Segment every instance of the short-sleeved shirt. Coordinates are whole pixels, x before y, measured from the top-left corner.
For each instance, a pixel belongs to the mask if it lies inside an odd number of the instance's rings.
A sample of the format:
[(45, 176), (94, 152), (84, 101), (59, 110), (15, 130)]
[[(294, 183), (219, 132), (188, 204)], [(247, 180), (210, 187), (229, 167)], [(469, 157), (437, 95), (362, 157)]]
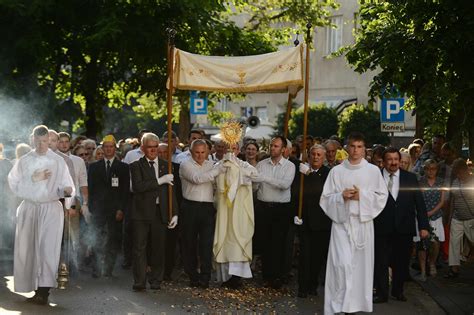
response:
[(460, 180), (456, 178), (453, 182), (451, 188), (451, 197), (453, 201), (453, 218), (462, 221), (467, 220), (474, 219), (474, 175), (470, 175), (465, 182), (458, 181)]
[[(422, 192), (425, 204), (427, 211), (431, 211), (440, 202), (443, 188), (443, 179), (438, 177), (435, 180), (433, 186), (430, 186), (426, 177), (421, 177), (419, 182)], [(432, 215), (429, 219), (433, 221), (443, 216), (443, 212), (441, 208), (439, 211)]]

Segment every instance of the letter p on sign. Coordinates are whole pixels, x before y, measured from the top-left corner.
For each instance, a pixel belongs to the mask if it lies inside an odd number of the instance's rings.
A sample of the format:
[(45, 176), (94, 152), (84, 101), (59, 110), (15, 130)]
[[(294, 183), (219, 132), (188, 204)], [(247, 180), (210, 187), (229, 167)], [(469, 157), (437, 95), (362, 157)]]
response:
[(382, 99), (381, 106), (381, 122), (404, 122), (404, 110), (400, 108), (404, 105), (404, 98), (391, 98), (389, 99)]

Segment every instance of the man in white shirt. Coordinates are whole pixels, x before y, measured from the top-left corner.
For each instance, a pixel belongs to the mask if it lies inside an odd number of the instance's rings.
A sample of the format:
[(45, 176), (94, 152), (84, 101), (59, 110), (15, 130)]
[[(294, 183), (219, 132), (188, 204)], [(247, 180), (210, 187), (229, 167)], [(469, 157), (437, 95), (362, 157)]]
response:
[[(144, 153), (141, 146), (138, 147), (127, 152), (125, 156), (122, 161), (123, 162), (127, 164), (130, 164), (135, 161), (139, 159), (144, 156)], [(146, 129), (143, 129), (139, 131), (138, 136), (138, 138), (140, 141), (144, 134), (150, 132), (150, 131)]]
[[(193, 157), (183, 162), (180, 167), (180, 176), (182, 184), (182, 188), (183, 200), (181, 205), (180, 220), (182, 243), (182, 250), (184, 269), (190, 278), (190, 286), (208, 288), (212, 268), (213, 244), (216, 210), (213, 205), (214, 199), (214, 189), (213, 185), (216, 177), (225, 170), (221, 164), (216, 165), (212, 162), (208, 160), (209, 151), (207, 143), (204, 140), (198, 139), (191, 142), (190, 151)], [(199, 247), (200, 274), (197, 270), (198, 251)]]
[[(199, 139), (203, 139), (204, 137), (204, 133), (202, 130), (194, 129), (190, 131), (188, 139), (188, 144), (192, 144), (193, 141)], [(173, 162), (180, 164), (187, 160), (191, 158), (191, 152), (192, 151), (188, 150), (179, 154), (174, 158)]]
[(270, 147), (270, 157), (259, 162), (256, 167), (259, 172), (259, 176), (252, 181), (258, 182), (257, 199), (258, 200), (256, 208), (255, 219), (257, 237), (263, 245), (262, 262), (262, 272), (265, 285), (269, 285), (277, 289), (281, 287), (285, 269), (284, 265), (285, 257), (286, 239), (288, 232), (292, 212), (290, 207), (291, 195), (291, 186), (295, 173), (295, 165), (291, 162), (283, 157), (283, 153), (287, 145), (287, 139), (281, 136), (278, 136), (272, 139)]
[[(70, 135), (65, 132), (58, 133), (59, 139), (57, 147), (59, 151), (69, 157), (73, 163), (74, 173), (74, 181), (76, 192), (76, 197), (71, 208), (79, 211), (83, 215), (86, 222), (90, 222), (90, 214), (88, 208), (88, 195), (87, 172), (85, 163), (83, 159), (70, 153)], [(79, 254), (80, 238), (80, 218), (77, 212), (74, 216), (70, 216), (69, 221), (70, 233), (72, 244), (72, 249), (75, 256), (72, 261), (74, 267), (78, 267), (77, 254)]]
[[(183, 152), (179, 149), (178, 148), (178, 138), (175, 132), (173, 130), (171, 133), (171, 160), (176, 163), (176, 159), (179, 154)], [(168, 144), (168, 132), (164, 132), (161, 140), (162, 142)]]

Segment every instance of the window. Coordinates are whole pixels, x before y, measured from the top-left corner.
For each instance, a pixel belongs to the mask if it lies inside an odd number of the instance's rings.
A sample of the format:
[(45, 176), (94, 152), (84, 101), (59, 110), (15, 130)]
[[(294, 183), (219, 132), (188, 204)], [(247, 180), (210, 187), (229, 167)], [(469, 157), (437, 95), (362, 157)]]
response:
[(255, 107), (256, 115), (260, 120), (261, 121), (268, 121), (268, 116), (267, 107)]
[[(333, 26), (328, 26), (326, 29), (326, 54), (330, 54), (335, 52), (340, 48), (342, 47), (342, 41), (343, 21), (343, 17), (341, 16), (330, 17), (330, 21)], [(335, 26), (336, 28), (332, 27)]]

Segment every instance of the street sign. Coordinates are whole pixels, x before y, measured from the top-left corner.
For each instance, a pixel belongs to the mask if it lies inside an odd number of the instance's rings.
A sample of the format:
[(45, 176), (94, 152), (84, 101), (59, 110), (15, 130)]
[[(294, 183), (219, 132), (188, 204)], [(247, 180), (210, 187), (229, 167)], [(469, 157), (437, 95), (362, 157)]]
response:
[(381, 131), (384, 132), (404, 132), (405, 130), (405, 125), (402, 121), (402, 123), (397, 122), (393, 123), (388, 122), (382, 122), (381, 125)]
[(207, 115), (208, 113), (208, 102), (207, 97), (201, 98), (199, 97), (197, 92), (196, 91), (192, 91), (190, 95), (190, 113), (196, 115)]
[(401, 108), (404, 106), (405, 98), (383, 98), (381, 102), (380, 121), (381, 119), (381, 131), (386, 132), (403, 132), (405, 129), (405, 111)]

